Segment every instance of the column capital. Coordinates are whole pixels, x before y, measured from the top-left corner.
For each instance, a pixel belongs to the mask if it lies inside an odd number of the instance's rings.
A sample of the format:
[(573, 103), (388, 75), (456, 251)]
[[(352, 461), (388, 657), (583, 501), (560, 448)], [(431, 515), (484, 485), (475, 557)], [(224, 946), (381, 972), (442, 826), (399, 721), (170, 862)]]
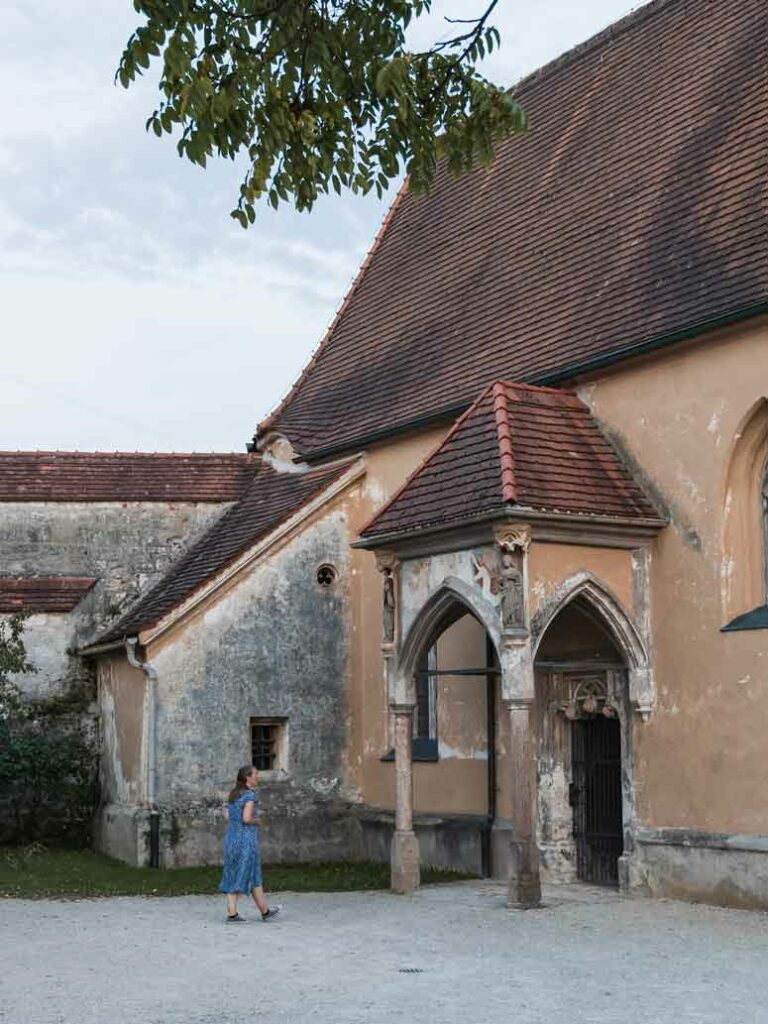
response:
[(525, 523), (518, 524), (502, 524), (494, 527), (494, 535), (497, 545), (504, 551), (511, 553), (518, 551), (526, 554), (531, 542), (531, 529), (529, 524)]
[(376, 567), (379, 572), (388, 573), (394, 573), (398, 568), (400, 564), (400, 559), (393, 552), (385, 550), (375, 551)]

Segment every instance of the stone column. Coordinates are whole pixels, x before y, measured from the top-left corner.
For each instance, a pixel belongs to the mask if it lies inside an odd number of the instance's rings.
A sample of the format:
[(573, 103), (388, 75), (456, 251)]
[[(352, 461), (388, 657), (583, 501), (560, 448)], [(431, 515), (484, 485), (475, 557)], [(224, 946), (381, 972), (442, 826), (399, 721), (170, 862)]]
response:
[(395, 829), (391, 846), (391, 887), (394, 892), (402, 894), (412, 893), (420, 884), (420, 862), (418, 841), (413, 829), (413, 787), (412, 754), (413, 719), (414, 708), (412, 704), (396, 704), (391, 707), (394, 718), (395, 769), (396, 777), (396, 812)]
[(539, 859), (536, 831), (537, 809), (537, 771), (532, 717), (534, 700), (527, 698), (504, 700), (504, 704), (509, 716), (509, 746), (512, 780), (512, 811), (511, 815), (512, 833), (510, 848), (510, 867), (508, 883), (508, 903), (509, 907), (528, 908), (539, 906), (541, 898)]
[(408, 894), (418, 888), (420, 880), (420, 861), (418, 841), (413, 829), (413, 788), (412, 747), (415, 692), (412, 679), (404, 678), (399, 669), (397, 652), (400, 633), (399, 612), (399, 560), (392, 552), (381, 551), (376, 554), (377, 567), (382, 577), (382, 634), (381, 649), (392, 723), (395, 754), (396, 796), (395, 828), (390, 849), (391, 873), (391, 888), (395, 893)]
[(502, 645), (502, 698), (509, 717), (509, 751), (511, 778), (511, 831), (508, 900), (509, 907), (531, 908), (540, 905), (541, 894), (537, 837), (537, 812), (538, 794), (535, 743), (535, 724), (533, 713), (535, 694), (533, 663), (529, 629), (528, 588), (528, 551), (532, 540), (528, 524), (510, 524), (499, 525), (494, 531), (496, 542), (501, 551), (500, 590), (501, 598), (500, 606)]

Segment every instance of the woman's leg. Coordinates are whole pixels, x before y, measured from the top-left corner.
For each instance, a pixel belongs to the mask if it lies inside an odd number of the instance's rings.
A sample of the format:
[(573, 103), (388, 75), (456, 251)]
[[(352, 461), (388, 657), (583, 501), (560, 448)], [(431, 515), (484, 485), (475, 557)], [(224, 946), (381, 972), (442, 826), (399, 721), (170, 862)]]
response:
[(240, 893), (227, 893), (227, 912), (229, 916), (234, 916), (237, 912), (237, 904)]
[(257, 886), (252, 889), (252, 895), (255, 903), (260, 912), (263, 914), (267, 911), (268, 907), (264, 894), (263, 886)]

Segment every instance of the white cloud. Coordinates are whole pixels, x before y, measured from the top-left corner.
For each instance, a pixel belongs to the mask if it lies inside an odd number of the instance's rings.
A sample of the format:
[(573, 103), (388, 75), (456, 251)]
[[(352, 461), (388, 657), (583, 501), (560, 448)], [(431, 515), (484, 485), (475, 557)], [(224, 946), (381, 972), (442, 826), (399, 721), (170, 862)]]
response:
[[(176, 157), (173, 142), (145, 134), (144, 121), (156, 102), (151, 80), (126, 92), (111, 83), (120, 52), (137, 18), (129, 0), (105, 9), (101, 0), (26, 0), (4, 8), (0, 60), (0, 91), (15, 100), (5, 108), (0, 140), (0, 304), (3, 310), (3, 359), (0, 365), (1, 447), (237, 449), (248, 439), (258, 419), (276, 404), (316, 346), (371, 243), (388, 201), (328, 198), (309, 215), (263, 210), (256, 225), (244, 234), (227, 216), (236, 196), (240, 173), (237, 165), (221, 163), (203, 172)], [(501, 0), (495, 20), (503, 35), (503, 49), (487, 61), (486, 73), (510, 83), (629, 11), (626, 0), (552, 0), (539, 4)], [(427, 41), (444, 29), (443, 15), (468, 17), (484, 0), (442, 0), (430, 22), (414, 33)]]

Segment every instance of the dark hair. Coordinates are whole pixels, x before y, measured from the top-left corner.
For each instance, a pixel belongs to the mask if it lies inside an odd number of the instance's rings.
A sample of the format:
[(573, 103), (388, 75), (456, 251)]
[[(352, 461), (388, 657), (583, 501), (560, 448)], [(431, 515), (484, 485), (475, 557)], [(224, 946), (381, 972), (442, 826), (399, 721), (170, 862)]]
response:
[(241, 767), (237, 773), (235, 785), (231, 791), (228, 798), (228, 803), (232, 804), (238, 800), (242, 793), (247, 791), (246, 781), (255, 770), (255, 765), (249, 764)]

